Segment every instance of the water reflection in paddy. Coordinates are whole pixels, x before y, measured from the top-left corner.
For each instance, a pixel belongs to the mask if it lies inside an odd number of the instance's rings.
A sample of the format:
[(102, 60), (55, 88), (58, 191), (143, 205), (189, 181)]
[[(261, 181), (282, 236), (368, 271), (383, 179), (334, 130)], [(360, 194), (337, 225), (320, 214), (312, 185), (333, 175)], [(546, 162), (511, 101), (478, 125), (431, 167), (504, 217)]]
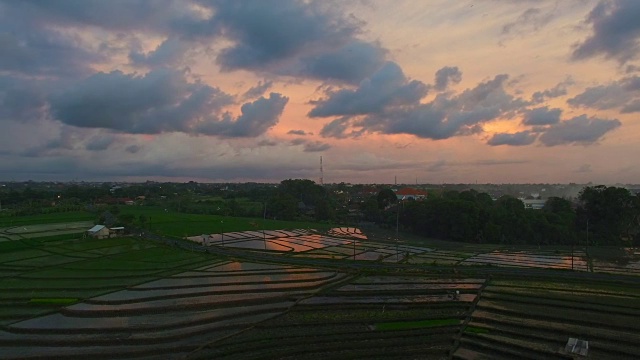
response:
[(296, 290), (317, 288), (338, 275), (332, 274), (312, 281), (276, 283), (230, 284), (222, 284), (214, 286), (202, 285), (195, 287), (183, 287), (148, 289), (135, 289), (125, 290), (97, 297), (87, 301), (93, 304), (121, 303), (148, 302), (152, 300), (158, 300), (176, 298), (192, 297), (204, 295), (215, 296), (236, 293), (241, 293), (246, 294), (255, 293), (280, 292), (286, 290)]
[(381, 259), (389, 255), (385, 254), (381, 254), (377, 252), (373, 252), (369, 251), (370, 252), (364, 252), (356, 255), (355, 258), (357, 260), (366, 260), (373, 261)]
[(238, 317), (246, 313), (267, 310), (284, 310), (293, 305), (292, 300), (273, 303), (203, 310), (193, 311), (181, 311), (179, 316), (172, 312), (125, 316), (89, 317), (70, 317), (59, 313), (40, 317), (20, 322), (9, 326), (14, 329), (61, 330), (67, 331), (75, 329), (83, 332), (87, 330), (112, 331), (120, 330), (125, 331), (131, 331), (147, 329), (154, 330), (186, 324), (216, 321), (218, 319), (232, 317)]
[(398, 291), (405, 290), (457, 290), (455, 289), (478, 290), (483, 284), (465, 284), (457, 283), (449, 284), (443, 283), (439, 284), (415, 283), (406, 283), (404, 284), (351, 284), (341, 287), (336, 291), (356, 291), (354, 292), (371, 291), (398, 290)]
[(196, 308), (207, 308), (216, 306), (220, 307), (225, 306), (230, 307), (249, 302), (262, 303), (280, 301), (293, 294), (300, 294), (300, 292), (289, 291), (284, 292), (263, 292), (230, 294), (198, 295), (186, 297), (148, 300), (136, 302), (132, 298), (121, 291), (122, 301), (129, 300), (133, 302), (104, 304), (81, 303), (69, 306), (67, 312), (82, 316), (111, 315), (120, 313), (125, 314), (157, 313), (159, 311), (178, 311)]
[(571, 269), (573, 263), (574, 270), (586, 270), (586, 263), (581, 256), (574, 256), (572, 261), (572, 256), (550, 255), (546, 255), (521, 252), (503, 252), (495, 251), (490, 253), (478, 254), (463, 261), (462, 264), (488, 264), (502, 266), (532, 267), (541, 268)]
[(269, 273), (245, 275), (240, 277), (232, 276), (191, 277), (167, 278), (146, 283), (133, 287), (133, 289), (151, 289), (156, 288), (179, 287), (207, 286), (214, 285), (224, 286), (227, 285), (234, 285), (246, 283), (256, 283), (260, 282), (262, 286), (267, 285), (263, 283), (289, 282), (296, 281), (308, 281), (318, 279), (328, 278), (335, 275), (335, 272), (318, 271), (311, 273)]
[(477, 294), (460, 294), (458, 300), (452, 300), (448, 295), (445, 294), (441, 295), (427, 295), (405, 296), (364, 296), (342, 297), (334, 297), (326, 296), (314, 297), (303, 300), (299, 303), (302, 305), (325, 305), (358, 304), (377, 304), (400, 303), (425, 303), (448, 302), (471, 302), (475, 300)]
[(222, 272), (226, 273), (231, 272), (250, 272), (270, 270), (277, 270), (288, 271), (291, 269), (299, 270), (302, 269), (309, 269), (300, 267), (285, 265), (280, 265), (268, 264), (245, 262), (239, 262), (236, 261), (204, 267), (199, 270), (205, 270), (211, 272)]

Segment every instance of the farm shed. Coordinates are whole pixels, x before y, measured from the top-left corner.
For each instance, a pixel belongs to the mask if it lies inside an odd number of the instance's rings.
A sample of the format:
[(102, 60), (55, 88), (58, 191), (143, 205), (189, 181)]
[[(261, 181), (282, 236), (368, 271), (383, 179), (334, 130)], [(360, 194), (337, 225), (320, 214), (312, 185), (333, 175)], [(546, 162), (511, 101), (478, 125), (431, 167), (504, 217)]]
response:
[(91, 237), (101, 239), (108, 238), (110, 233), (109, 229), (104, 225), (96, 225), (91, 228), (91, 229), (87, 230), (87, 234)]
[(125, 233), (125, 228), (123, 227), (111, 227), (109, 230), (110, 237), (111, 236), (123, 236)]

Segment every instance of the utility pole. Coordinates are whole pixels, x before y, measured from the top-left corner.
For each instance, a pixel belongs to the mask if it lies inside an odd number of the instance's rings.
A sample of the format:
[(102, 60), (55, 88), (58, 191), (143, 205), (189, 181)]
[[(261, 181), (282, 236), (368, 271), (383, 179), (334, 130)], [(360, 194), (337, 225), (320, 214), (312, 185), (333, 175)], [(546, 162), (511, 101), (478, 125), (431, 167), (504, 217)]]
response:
[(324, 185), (323, 180), (323, 159), (321, 155), (320, 158), (320, 185), (322, 186)]
[(587, 265), (587, 271), (589, 271), (589, 255), (588, 251), (589, 241), (589, 220), (587, 217), (587, 226), (586, 243), (586, 247), (585, 251), (587, 258), (587, 262), (586, 267)]
[(356, 258), (356, 246), (355, 239), (353, 239), (353, 259), (355, 262)]
[(398, 237), (399, 229), (399, 219), (400, 205), (401, 204), (397, 203), (397, 208), (396, 227), (396, 262), (399, 262), (399, 252), (398, 247), (399, 235)]
[(572, 272), (574, 269), (574, 243), (572, 240), (571, 249), (571, 260)]

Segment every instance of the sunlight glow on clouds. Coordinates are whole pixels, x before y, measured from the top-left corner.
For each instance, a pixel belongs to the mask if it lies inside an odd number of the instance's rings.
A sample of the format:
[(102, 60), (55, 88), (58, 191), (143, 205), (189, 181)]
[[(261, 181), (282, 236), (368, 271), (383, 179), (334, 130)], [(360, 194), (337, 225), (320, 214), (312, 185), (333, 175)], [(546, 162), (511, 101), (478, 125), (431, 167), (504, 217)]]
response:
[(32, 1), (0, 0), (0, 121), (5, 131), (0, 132), (0, 170), (9, 179), (196, 179), (200, 181), (277, 181), (292, 177), (318, 178), (318, 156), (325, 158), (325, 181), (388, 182), (395, 176), (427, 182), (460, 181), (525, 182), (636, 181), (640, 170), (633, 170), (638, 150), (640, 93), (640, 5), (634, 0), (508, 2), (386, 1), (357, 2), (284, 0)]

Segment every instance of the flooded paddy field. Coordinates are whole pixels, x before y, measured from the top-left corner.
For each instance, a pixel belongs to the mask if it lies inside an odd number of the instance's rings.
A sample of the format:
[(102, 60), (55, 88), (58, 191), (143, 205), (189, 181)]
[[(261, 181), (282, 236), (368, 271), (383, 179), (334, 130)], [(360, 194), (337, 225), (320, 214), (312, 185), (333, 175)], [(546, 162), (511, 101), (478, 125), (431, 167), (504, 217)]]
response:
[[(473, 303), (485, 279), (465, 279), (461, 281), (433, 278), (393, 276), (367, 276), (354, 279), (347, 283), (303, 300), (284, 315), (263, 323), (238, 336), (217, 342), (216, 346), (194, 352), (191, 358), (197, 359), (214, 358), (226, 359), (259, 357), (291, 359), (302, 358), (316, 359), (323, 358), (372, 358), (381, 354), (393, 354), (402, 358), (445, 359), (464, 320), (469, 314)], [(415, 285), (434, 285), (431, 295), (422, 294), (420, 286)], [(458, 296), (451, 295), (457, 290), (462, 293)]]
[(490, 253), (478, 254), (468, 258), (461, 262), (462, 265), (469, 265), (473, 264), (503, 266), (524, 267), (559, 269), (571, 269), (584, 271), (588, 270), (584, 252), (576, 252), (573, 256), (573, 260), (571, 255), (560, 255), (541, 253), (533, 253), (520, 251), (516, 252), (495, 251)]
[[(559, 350), (570, 336), (589, 339), (594, 358), (629, 359), (638, 357), (637, 335), (640, 331), (636, 319), (640, 317), (640, 285), (631, 279), (637, 266), (635, 259), (611, 265), (605, 260), (587, 259), (581, 248), (573, 252), (574, 272), (570, 271), (571, 253), (565, 250), (472, 245), (414, 244), (372, 241), (355, 228), (337, 228), (325, 235), (305, 229), (234, 232), (192, 238), (208, 248), (189, 243), (188, 250), (158, 242), (135, 238), (97, 240), (68, 237), (43, 241), (31, 238), (0, 242), (0, 269), (0, 305), (0, 359), (63, 357), (89, 358), (96, 357), (187, 359), (277, 358), (282, 359), (357, 358), (387, 357), (445, 359), (452, 353), (457, 359), (486, 358), (565, 358)], [(622, 272), (605, 282), (586, 270), (597, 272)], [(506, 267), (515, 274), (535, 271), (536, 277), (497, 275)], [(224, 248), (218, 255), (204, 252), (212, 247)]]
[[(132, 355), (141, 354), (152, 356), (158, 348), (172, 348), (164, 355), (177, 358), (184, 349), (194, 350), (202, 344), (204, 335), (209, 334), (209, 341), (217, 336), (228, 335), (229, 330), (239, 331), (288, 311), (298, 300), (311, 295), (327, 285), (343, 279), (345, 275), (337, 272), (295, 266), (252, 263), (235, 261), (200, 267), (198, 271), (189, 270), (106, 294), (89, 298), (61, 308), (53, 314), (13, 322), (5, 326), (0, 335), (0, 357), (5, 358), (20, 357), (26, 354), (33, 356), (76, 356), (80, 354), (92, 357), (101, 346), (111, 352)], [(30, 344), (27, 353), (23, 352), (24, 344)]]

